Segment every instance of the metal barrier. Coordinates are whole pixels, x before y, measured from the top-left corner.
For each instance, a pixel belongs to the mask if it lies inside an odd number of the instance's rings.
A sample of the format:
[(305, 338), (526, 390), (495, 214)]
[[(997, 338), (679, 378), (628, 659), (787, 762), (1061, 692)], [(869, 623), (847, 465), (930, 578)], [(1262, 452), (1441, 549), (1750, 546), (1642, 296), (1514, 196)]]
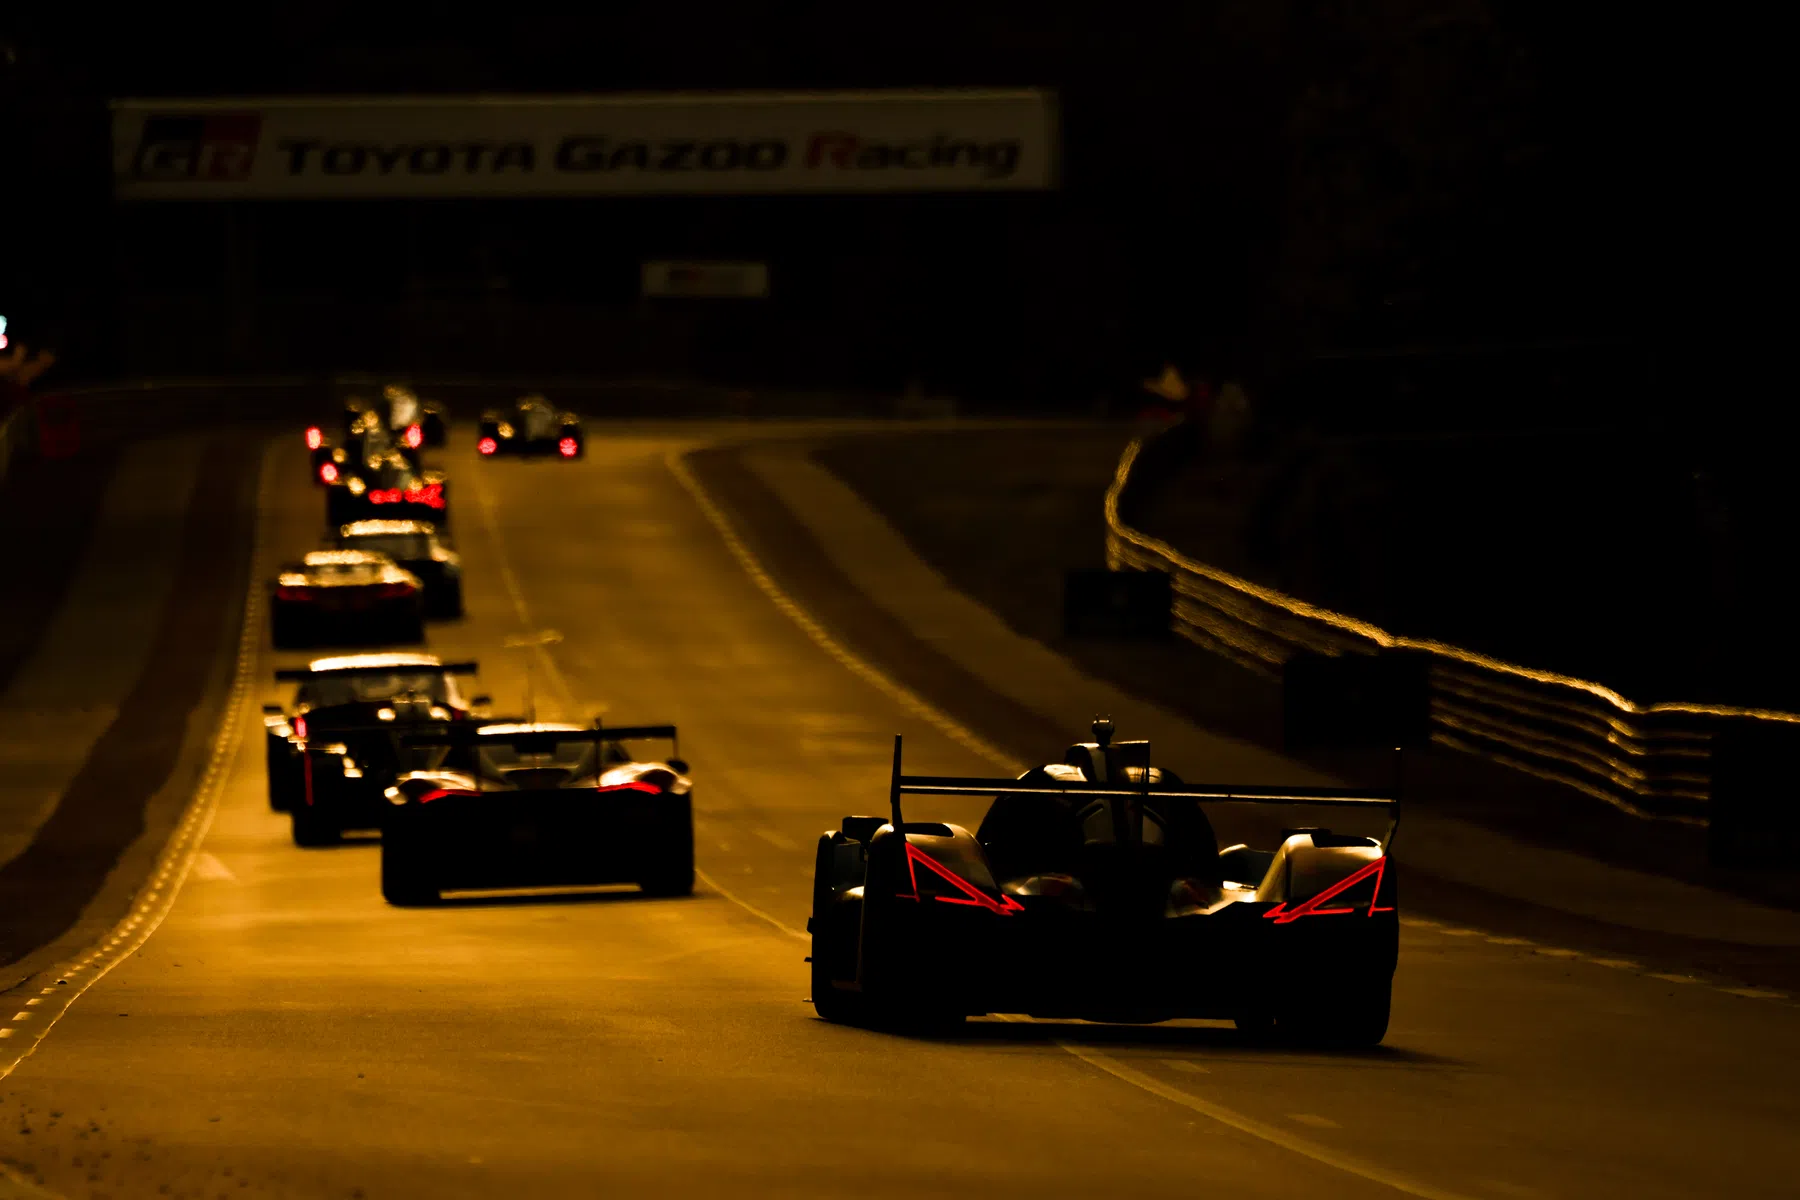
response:
[(1393, 634), (1370, 623), (1313, 605), (1192, 559), (1168, 543), (1126, 525), (1119, 508), (1145, 440), (1137, 438), (1124, 450), (1105, 498), (1108, 566), (1115, 570), (1154, 570), (1170, 575), (1177, 633), (1260, 674), (1279, 679), (1285, 663), (1304, 652), (1334, 656), (1406, 651), (1427, 653), (1433, 741), (1578, 789), (1635, 816), (1704, 825), (1712, 795), (1712, 743), (1727, 722), (1800, 727), (1800, 714), (1763, 709), (1688, 703), (1637, 704), (1600, 683), (1510, 663), (1444, 643)]

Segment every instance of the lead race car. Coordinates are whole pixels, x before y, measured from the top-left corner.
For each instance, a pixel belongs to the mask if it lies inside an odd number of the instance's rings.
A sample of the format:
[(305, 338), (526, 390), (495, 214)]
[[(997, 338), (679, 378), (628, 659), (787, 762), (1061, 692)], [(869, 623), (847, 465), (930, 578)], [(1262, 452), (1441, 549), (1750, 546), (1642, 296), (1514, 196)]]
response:
[(326, 487), (326, 523), (337, 526), (362, 520), (383, 519), (429, 521), (440, 529), (449, 528), (449, 483), (442, 472), (420, 468), (404, 454), (393, 451), (346, 465)]
[[(525, 721), (421, 729), (402, 738), (403, 745), (434, 755), (435, 764), (401, 775), (385, 792), (381, 875), (383, 896), (394, 905), (434, 904), (445, 890), (636, 883), (647, 895), (674, 896), (691, 894), (694, 878), (691, 781), (675, 747), (674, 725), (603, 728), (597, 718), (592, 727)], [(668, 740), (672, 751), (664, 760), (637, 759), (626, 747), (641, 740)]]
[[(818, 842), (810, 920), (813, 1004), (827, 1021), (884, 1025), (945, 1025), (985, 1013), (1136, 1023), (1182, 1018), (1230, 1019), (1246, 1030), (1342, 1045), (1375, 1045), (1385, 1037), (1398, 942), (1396, 902), (1386, 854), (1399, 815), (1396, 797), (1345, 789), (1194, 786), (1150, 765), (1147, 742), (1113, 742), (1111, 723), (1095, 722), (1094, 741), (1071, 746), (1063, 759), (1011, 779), (909, 776), (901, 772), (901, 739), (895, 736), (889, 816), (850, 816)], [(1281, 806), (1331, 809), (1339, 829), (1275, 827), (1265, 848), (1219, 845), (1207, 810), (1242, 805), (1266, 820)], [(994, 797), (978, 830), (903, 818), (902, 796)]]
[(565, 459), (577, 459), (585, 454), (585, 435), (581, 420), (574, 412), (555, 409), (543, 395), (534, 394), (518, 399), (510, 408), (486, 410), (480, 420), (477, 448), (480, 455), (514, 454), (518, 455), (553, 454)]
[(486, 696), (465, 697), (457, 679), (477, 672), (475, 662), (444, 662), (430, 654), (379, 653), (315, 659), (305, 667), (275, 671), (276, 682), (298, 684), (292, 706), (263, 706), (269, 803), (274, 811), (291, 813), (293, 840), (300, 846), (332, 845), (349, 829), (380, 829), (385, 817), (385, 788), (414, 763), (398, 739), (406, 732), (475, 720), (490, 702)]

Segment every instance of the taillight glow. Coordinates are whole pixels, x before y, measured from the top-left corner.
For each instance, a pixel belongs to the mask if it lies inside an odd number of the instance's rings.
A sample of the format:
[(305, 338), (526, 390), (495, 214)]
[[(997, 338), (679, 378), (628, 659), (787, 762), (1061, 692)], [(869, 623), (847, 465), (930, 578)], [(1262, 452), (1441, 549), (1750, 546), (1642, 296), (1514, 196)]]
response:
[(911, 844), (906, 843), (909, 876), (913, 889), (911, 895), (903, 894), (900, 899), (920, 900), (917, 871), (918, 866), (922, 865), (963, 894), (957, 897), (939, 895), (934, 898), (939, 902), (962, 906), (981, 907), (1001, 915), (1010, 915), (1025, 911), (1023, 906), (1011, 897), (1002, 893), (997, 901)]
[(483, 455), (493, 455), (497, 450), (497, 441), (491, 437), (483, 437), (478, 441), (477, 446), (478, 452)]
[(407, 597), (413, 595), (415, 591), (413, 585), (404, 582), (381, 584), (376, 593), (379, 598), (386, 599), (394, 599)]
[(1394, 911), (1392, 906), (1378, 907), (1379, 891), (1384, 877), (1386, 856), (1370, 863), (1358, 871), (1291, 909), (1287, 909), (1284, 901), (1262, 915), (1267, 919), (1273, 919), (1279, 925), (1287, 924), (1304, 916), (1350, 914), (1357, 910), (1352, 906), (1323, 907), (1327, 902), (1339, 896), (1352, 887), (1373, 876), (1375, 881), (1367, 915), (1372, 917), (1378, 912)]
[(416, 449), (422, 446), (424, 440), (422, 428), (418, 423), (407, 426), (402, 439), (408, 447)]
[(323, 439), (322, 430), (318, 427), (310, 427), (306, 430), (305, 437), (306, 444), (309, 450), (316, 450), (321, 447)]
[(293, 721), (293, 726), (296, 736), (303, 739), (307, 737), (307, 723), (304, 716), (296, 716)]
[(625, 783), (602, 786), (597, 786), (595, 790), (602, 793), (625, 791), (635, 791), (659, 795), (661, 790), (656, 785), (641, 781), (631, 781)]
[(578, 450), (578, 445), (576, 439), (569, 437), (562, 437), (558, 444), (559, 453), (566, 458), (571, 458), (575, 456)]
[(309, 588), (298, 586), (277, 586), (275, 593), (275, 599), (283, 601), (305, 601), (313, 599), (313, 594)]
[(337, 482), (340, 474), (335, 464), (328, 462), (321, 465), (319, 475), (322, 481), (328, 484)]
[(464, 789), (436, 789), (420, 796), (417, 802), (421, 804), (428, 803), (437, 799), (453, 796), (473, 796), (478, 793)]

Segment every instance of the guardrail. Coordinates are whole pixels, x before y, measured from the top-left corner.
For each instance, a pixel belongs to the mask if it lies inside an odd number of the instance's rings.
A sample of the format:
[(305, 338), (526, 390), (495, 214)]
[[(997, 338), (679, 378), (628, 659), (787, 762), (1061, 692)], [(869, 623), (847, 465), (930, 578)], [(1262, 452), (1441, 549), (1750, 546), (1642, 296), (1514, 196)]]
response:
[(1284, 665), (1301, 652), (1333, 656), (1403, 652), (1427, 654), (1433, 741), (1578, 789), (1635, 816), (1705, 825), (1712, 788), (1712, 745), (1725, 723), (1745, 721), (1800, 728), (1800, 714), (1753, 708), (1683, 703), (1637, 704), (1603, 684), (1506, 662), (1441, 642), (1406, 637), (1254, 583), (1191, 558), (1168, 543), (1126, 525), (1119, 510), (1145, 439), (1137, 438), (1124, 450), (1105, 498), (1108, 567), (1114, 570), (1155, 570), (1170, 575), (1176, 633), (1261, 674), (1280, 679)]

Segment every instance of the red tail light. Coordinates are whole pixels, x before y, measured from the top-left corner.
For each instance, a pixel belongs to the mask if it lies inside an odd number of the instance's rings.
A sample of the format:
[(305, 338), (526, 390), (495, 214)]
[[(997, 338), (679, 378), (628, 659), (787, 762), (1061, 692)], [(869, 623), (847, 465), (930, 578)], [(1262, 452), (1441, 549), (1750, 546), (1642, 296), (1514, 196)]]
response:
[(437, 799), (453, 796), (476, 796), (476, 792), (460, 789), (444, 789), (440, 788), (423, 794), (419, 797), (417, 802), (421, 804), (428, 803)]
[(497, 441), (491, 437), (483, 437), (478, 441), (477, 446), (478, 452), (483, 455), (493, 455), (497, 450)]
[(275, 593), (276, 599), (284, 601), (308, 601), (314, 598), (310, 589), (300, 586), (277, 586)]
[(442, 484), (434, 483), (421, 488), (408, 489), (404, 495), (407, 502), (417, 504), (423, 504), (429, 507), (440, 509), (445, 507)]
[(933, 898), (938, 902), (962, 906), (981, 907), (1000, 915), (1010, 915), (1025, 911), (1023, 906), (1003, 892), (997, 900), (908, 842), (906, 848), (908, 870), (913, 889), (911, 895), (903, 894), (898, 898), (916, 900), (922, 899), (918, 884), (918, 867), (922, 865), (958, 892), (955, 896), (939, 894)]
[(320, 479), (327, 484), (334, 483), (339, 479), (338, 469), (335, 464), (328, 462), (321, 465), (319, 472)]
[(410, 448), (416, 449), (422, 446), (424, 440), (422, 428), (419, 424), (412, 424), (407, 427), (404, 434), (404, 442)]
[(575, 438), (569, 437), (562, 437), (558, 445), (559, 453), (566, 458), (573, 458), (578, 451), (578, 444)]
[(322, 430), (318, 427), (310, 427), (306, 430), (305, 437), (306, 444), (309, 450), (319, 449), (323, 440)]
[(1286, 908), (1284, 901), (1262, 915), (1267, 919), (1273, 919), (1279, 925), (1288, 924), (1304, 916), (1353, 914), (1356, 910), (1355, 905), (1323, 906), (1372, 876), (1374, 883), (1366, 915), (1371, 917), (1379, 912), (1393, 911), (1392, 906), (1378, 906), (1380, 888), (1384, 878), (1386, 857), (1382, 857), (1373, 861), (1360, 870), (1291, 909)]
[(652, 794), (660, 794), (661, 790), (656, 785), (642, 781), (630, 781), (621, 784), (597, 786), (595, 790), (602, 793), (625, 791), (634, 791)]
[(293, 728), (296, 735), (301, 738), (307, 738), (307, 723), (304, 716), (295, 716), (293, 723)]
[(410, 583), (392, 583), (380, 585), (376, 593), (379, 598), (386, 599), (393, 599), (402, 598), (412, 595), (416, 590)]

